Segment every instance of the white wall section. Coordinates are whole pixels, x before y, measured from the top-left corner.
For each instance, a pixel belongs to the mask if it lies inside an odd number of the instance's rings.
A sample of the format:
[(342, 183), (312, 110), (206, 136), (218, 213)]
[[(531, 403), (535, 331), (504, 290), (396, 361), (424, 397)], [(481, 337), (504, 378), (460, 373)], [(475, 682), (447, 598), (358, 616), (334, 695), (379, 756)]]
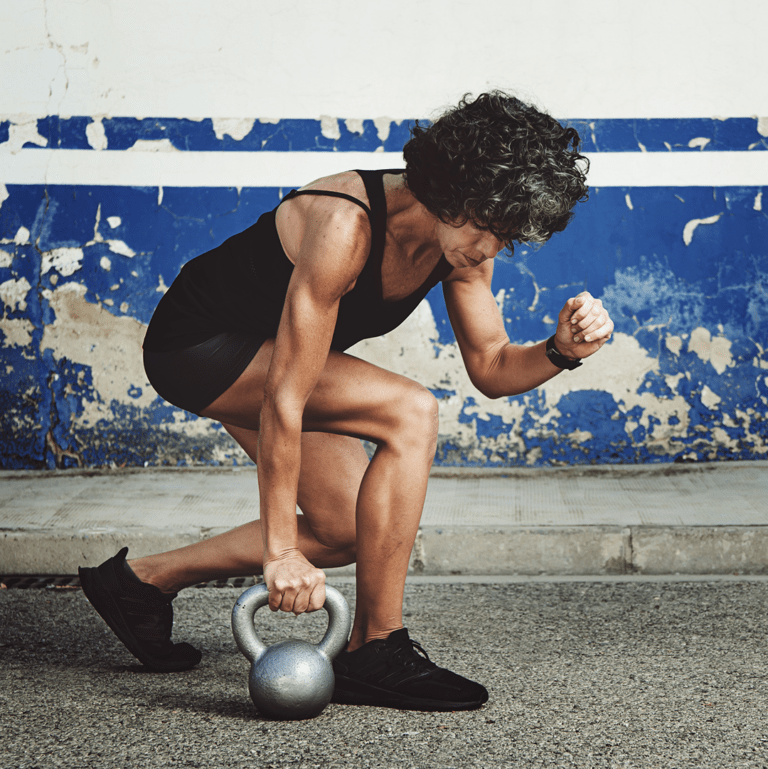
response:
[[(6, 184), (58, 184), (190, 187), (299, 187), (314, 179), (354, 168), (371, 169), (405, 167), (401, 153), (339, 152), (135, 152), (94, 152), (86, 150), (44, 150), (26, 149), (15, 154), (0, 152), (0, 182)], [(591, 164), (588, 179), (592, 187), (705, 186), (768, 186), (768, 152), (650, 153), (588, 153)]]
[(768, 115), (768, 90), (764, 86), (764, 53), (768, 13), (766, 0), (740, 0), (732, 4), (709, 0), (647, 0), (641, 4), (608, 0), (520, 0), (388, 0), (384, 2), (289, 0), (186, 0), (4, 0), (0, 6), (0, 49), (4, 52), (0, 86), (0, 115), (18, 115), (21, 105), (28, 114), (241, 118), (250, 115), (296, 118), (389, 116), (397, 119), (421, 116), (454, 102), (466, 91), (479, 92), (493, 86), (517, 90), (561, 117), (619, 118), (698, 117)]

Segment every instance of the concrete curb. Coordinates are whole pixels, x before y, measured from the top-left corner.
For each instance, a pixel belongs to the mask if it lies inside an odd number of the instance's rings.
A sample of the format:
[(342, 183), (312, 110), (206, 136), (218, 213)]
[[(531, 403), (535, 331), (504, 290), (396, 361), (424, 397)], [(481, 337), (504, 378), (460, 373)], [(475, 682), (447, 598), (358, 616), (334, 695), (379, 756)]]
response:
[[(768, 526), (616, 526), (474, 527), (421, 526), (412, 554), (409, 573), (415, 576), (530, 575), (581, 575), (588, 576), (634, 574), (768, 574)], [(0, 530), (0, 575), (74, 575), (78, 566), (95, 566), (127, 545), (133, 558), (189, 545), (219, 533), (218, 529), (188, 527), (183, 529), (128, 527), (120, 529), (37, 529)], [(356, 569), (352, 566), (327, 570), (330, 576), (352, 576)]]

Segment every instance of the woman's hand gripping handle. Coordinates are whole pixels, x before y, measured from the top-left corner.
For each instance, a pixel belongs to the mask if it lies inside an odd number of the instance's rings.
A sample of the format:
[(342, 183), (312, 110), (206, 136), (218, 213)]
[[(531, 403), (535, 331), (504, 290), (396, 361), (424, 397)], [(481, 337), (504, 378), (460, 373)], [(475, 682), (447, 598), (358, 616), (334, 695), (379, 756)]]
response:
[(298, 549), (285, 551), (265, 561), (263, 568), (264, 579), (269, 591), (269, 606), (272, 611), (280, 610), (297, 614), (316, 611), (324, 607), (325, 599), (325, 575), (323, 571), (314, 567), (301, 553)]

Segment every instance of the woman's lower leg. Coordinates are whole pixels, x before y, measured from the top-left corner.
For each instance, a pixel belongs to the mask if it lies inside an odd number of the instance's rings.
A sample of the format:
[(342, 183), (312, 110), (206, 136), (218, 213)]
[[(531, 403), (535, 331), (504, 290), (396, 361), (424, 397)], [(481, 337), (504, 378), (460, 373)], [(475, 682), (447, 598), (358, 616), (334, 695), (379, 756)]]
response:
[(427, 488), (429, 472), (434, 456), (437, 430), (436, 403), (433, 418), (427, 413), (420, 415), (425, 418), (411, 423), (409, 429), (410, 435), (396, 436), (391, 442), (380, 444), (364, 476), (358, 497), (356, 517), (357, 541), (356, 581), (357, 585), (356, 612), (349, 647), (350, 652), (368, 641), (386, 637), (393, 631), (403, 627), (402, 616), (403, 593), (412, 549), (417, 534)]
[[(260, 521), (256, 520), (206, 540), (171, 551), (129, 561), (129, 565), (140, 580), (156, 586), (164, 592), (172, 593), (200, 582), (239, 576), (252, 576), (261, 573), (263, 564), (263, 548)], [(354, 561), (354, 548), (330, 547), (323, 544), (315, 537), (304, 516), (298, 516), (299, 548), (308, 560), (320, 569), (346, 565)]]

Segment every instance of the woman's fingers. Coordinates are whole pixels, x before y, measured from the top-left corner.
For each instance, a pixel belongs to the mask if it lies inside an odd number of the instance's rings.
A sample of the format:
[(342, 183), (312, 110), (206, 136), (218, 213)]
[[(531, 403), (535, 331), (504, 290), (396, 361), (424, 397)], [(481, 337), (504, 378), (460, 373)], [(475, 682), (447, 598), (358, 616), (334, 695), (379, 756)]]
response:
[[(600, 311), (588, 325), (584, 325), (584, 321), (582, 322), (581, 326), (572, 326), (571, 331), (574, 337), (574, 341), (585, 341), (587, 342), (599, 340), (602, 331), (610, 325), (611, 329), (613, 325), (606, 311)], [(591, 316), (585, 320), (589, 320)]]
[(579, 358), (587, 357), (597, 351), (611, 336), (614, 326), (607, 311), (600, 300), (593, 297), (587, 291), (568, 300), (560, 313), (556, 339), (558, 349), (564, 354)]
[(315, 586), (310, 596), (308, 605), (305, 611), (309, 612), (318, 611), (324, 607), (326, 597), (324, 581)]
[(264, 575), (269, 591), (269, 606), (272, 611), (292, 612), (296, 615), (309, 611), (315, 611), (323, 607), (325, 600), (325, 574), (307, 561), (302, 555), (298, 554), (287, 558), (269, 562), (264, 568)]

